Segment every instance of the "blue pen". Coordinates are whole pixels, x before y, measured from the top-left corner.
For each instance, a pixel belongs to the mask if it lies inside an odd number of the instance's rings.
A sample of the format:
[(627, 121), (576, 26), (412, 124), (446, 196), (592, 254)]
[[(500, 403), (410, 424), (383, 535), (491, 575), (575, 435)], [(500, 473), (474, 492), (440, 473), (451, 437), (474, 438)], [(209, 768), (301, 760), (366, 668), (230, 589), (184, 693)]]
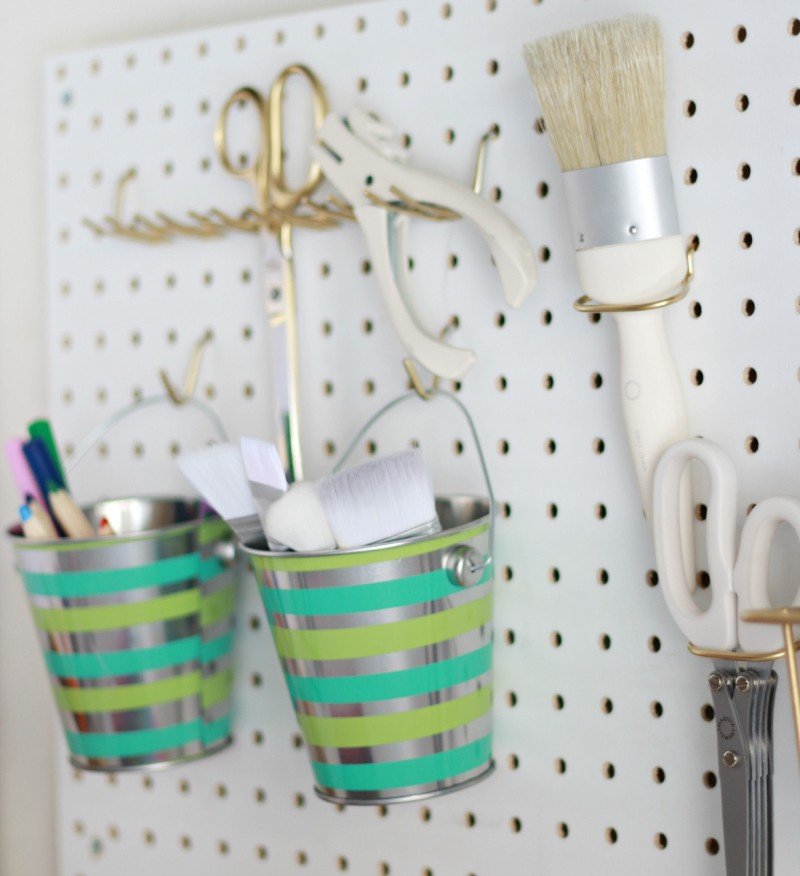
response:
[(34, 438), (23, 445), (23, 452), (32, 473), (46, 502), (48, 495), (47, 487), (49, 483), (54, 482), (63, 489), (64, 484), (60, 474), (50, 454), (44, 441), (40, 438)]

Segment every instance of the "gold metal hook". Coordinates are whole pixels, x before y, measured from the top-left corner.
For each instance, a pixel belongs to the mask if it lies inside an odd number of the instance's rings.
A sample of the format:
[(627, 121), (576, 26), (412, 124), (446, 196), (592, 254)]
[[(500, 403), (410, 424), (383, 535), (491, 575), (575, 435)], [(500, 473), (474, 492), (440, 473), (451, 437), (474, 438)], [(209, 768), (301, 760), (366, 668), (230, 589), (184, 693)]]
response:
[(191, 353), (184, 381), (183, 392), (177, 390), (164, 369), (159, 370), (159, 376), (167, 394), (172, 402), (177, 406), (181, 406), (193, 397), (197, 382), (205, 346), (213, 340), (214, 336), (212, 329), (207, 329), (203, 335), (195, 344)]

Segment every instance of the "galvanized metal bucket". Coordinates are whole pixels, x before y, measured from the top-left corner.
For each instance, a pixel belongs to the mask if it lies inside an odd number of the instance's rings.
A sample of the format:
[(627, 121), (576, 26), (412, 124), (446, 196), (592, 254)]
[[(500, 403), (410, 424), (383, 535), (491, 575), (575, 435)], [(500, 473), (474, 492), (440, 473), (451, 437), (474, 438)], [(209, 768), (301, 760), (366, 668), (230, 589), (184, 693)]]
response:
[(9, 530), (18, 569), (25, 584), (73, 764), (86, 770), (113, 771), (162, 766), (197, 758), (223, 748), (230, 743), (232, 658), (236, 573), (229, 530), (221, 519), (203, 517), (196, 500), (134, 498), (101, 502), (85, 510), (95, 523), (105, 516), (117, 535), (92, 539), (40, 541), (24, 539), (18, 526)]
[[(255, 572), (298, 721), (307, 745), (319, 797), (333, 802), (351, 804), (383, 804), (413, 800), (456, 790), (482, 779), (492, 771), (492, 497), (484, 460), (477, 444), (486, 479), (489, 497), (445, 496), (436, 500), (442, 531), (436, 534), (354, 550), (322, 553), (271, 552), (262, 545), (245, 546)], [(409, 396), (403, 396), (382, 410), (365, 427), (364, 432), (384, 412)], [(460, 402), (448, 395), (467, 415)]]

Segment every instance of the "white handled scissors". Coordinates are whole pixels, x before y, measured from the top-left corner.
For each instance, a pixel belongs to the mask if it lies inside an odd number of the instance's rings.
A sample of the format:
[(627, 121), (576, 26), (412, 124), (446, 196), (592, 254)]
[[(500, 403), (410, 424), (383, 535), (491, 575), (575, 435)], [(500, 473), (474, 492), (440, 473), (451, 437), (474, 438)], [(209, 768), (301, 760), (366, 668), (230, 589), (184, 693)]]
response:
[[(715, 710), (719, 771), (722, 794), (725, 855), (728, 876), (771, 876), (773, 869), (772, 826), (772, 728), (776, 679), (769, 656), (783, 647), (780, 631), (774, 627), (739, 623), (740, 612), (772, 606), (768, 585), (770, 553), (774, 536), (781, 523), (789, 524), (800, 537), (800, 500), (792, 497), (773, 497), (758, 503), (748, 516), (736, 551), (737, 478), (732, 462), (720, 447), (701, 438), (676, 443), (662, 456), (655, 473), (653, 518), (656, 553), (665, 600), (676, 624), (697, 649), (720, 653), (714, 656), (714, 670), (708, 678)], [(709, 473), (711, 487), (705, 526), (711, 593), (710, 606), (704, 610), (696, 604), (684, 569), (680, 532), (680, 483), (685, 468), (693, 459), (702, 462)]]

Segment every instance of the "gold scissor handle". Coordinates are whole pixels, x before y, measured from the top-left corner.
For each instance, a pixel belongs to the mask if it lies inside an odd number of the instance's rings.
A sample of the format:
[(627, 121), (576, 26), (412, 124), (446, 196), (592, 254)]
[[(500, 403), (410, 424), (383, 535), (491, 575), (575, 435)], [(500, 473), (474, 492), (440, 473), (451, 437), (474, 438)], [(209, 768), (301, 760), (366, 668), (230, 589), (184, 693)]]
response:
[(305, 199), (311, 196), (322, 180), (322, 170), (317, 162), (311, 160), (305, 184), (293, 190), (288, 184), (285, 177), (283, 116), (284, 116), (283, 100), (286, 83), (293, 76), (299, 76), (306, 79), (311, 90), (315, 132), (321, 127), (328, 113), (328, 102), (323, 85), (311, 69), (301, 64), (291, 64), (279, 73), (270, 90), (268, 105), (268, 135), (269, 187), (272, 201), (281, 211), (292, 211)]
[[(264, 97), (255, 89), (249, 86), (244, 86), (232, 93), (225, 102), (218, 116), (214, 130), (214, 143), (216, 153), (224, 169), (235, 177), (249, 181), (256, 187), (261, 209), (266, 209), (269, 205), (267, 188), (269, 167), (266, 152), (269, 148), (269, 115)], [(250, 103), (255, 107), (259, 123), (259, 142), (257, 152), (251, 162), (245, 164), (232, 160), (229, 149), (227, 130), (229, 114), (233, 106), (241, 103)]]

